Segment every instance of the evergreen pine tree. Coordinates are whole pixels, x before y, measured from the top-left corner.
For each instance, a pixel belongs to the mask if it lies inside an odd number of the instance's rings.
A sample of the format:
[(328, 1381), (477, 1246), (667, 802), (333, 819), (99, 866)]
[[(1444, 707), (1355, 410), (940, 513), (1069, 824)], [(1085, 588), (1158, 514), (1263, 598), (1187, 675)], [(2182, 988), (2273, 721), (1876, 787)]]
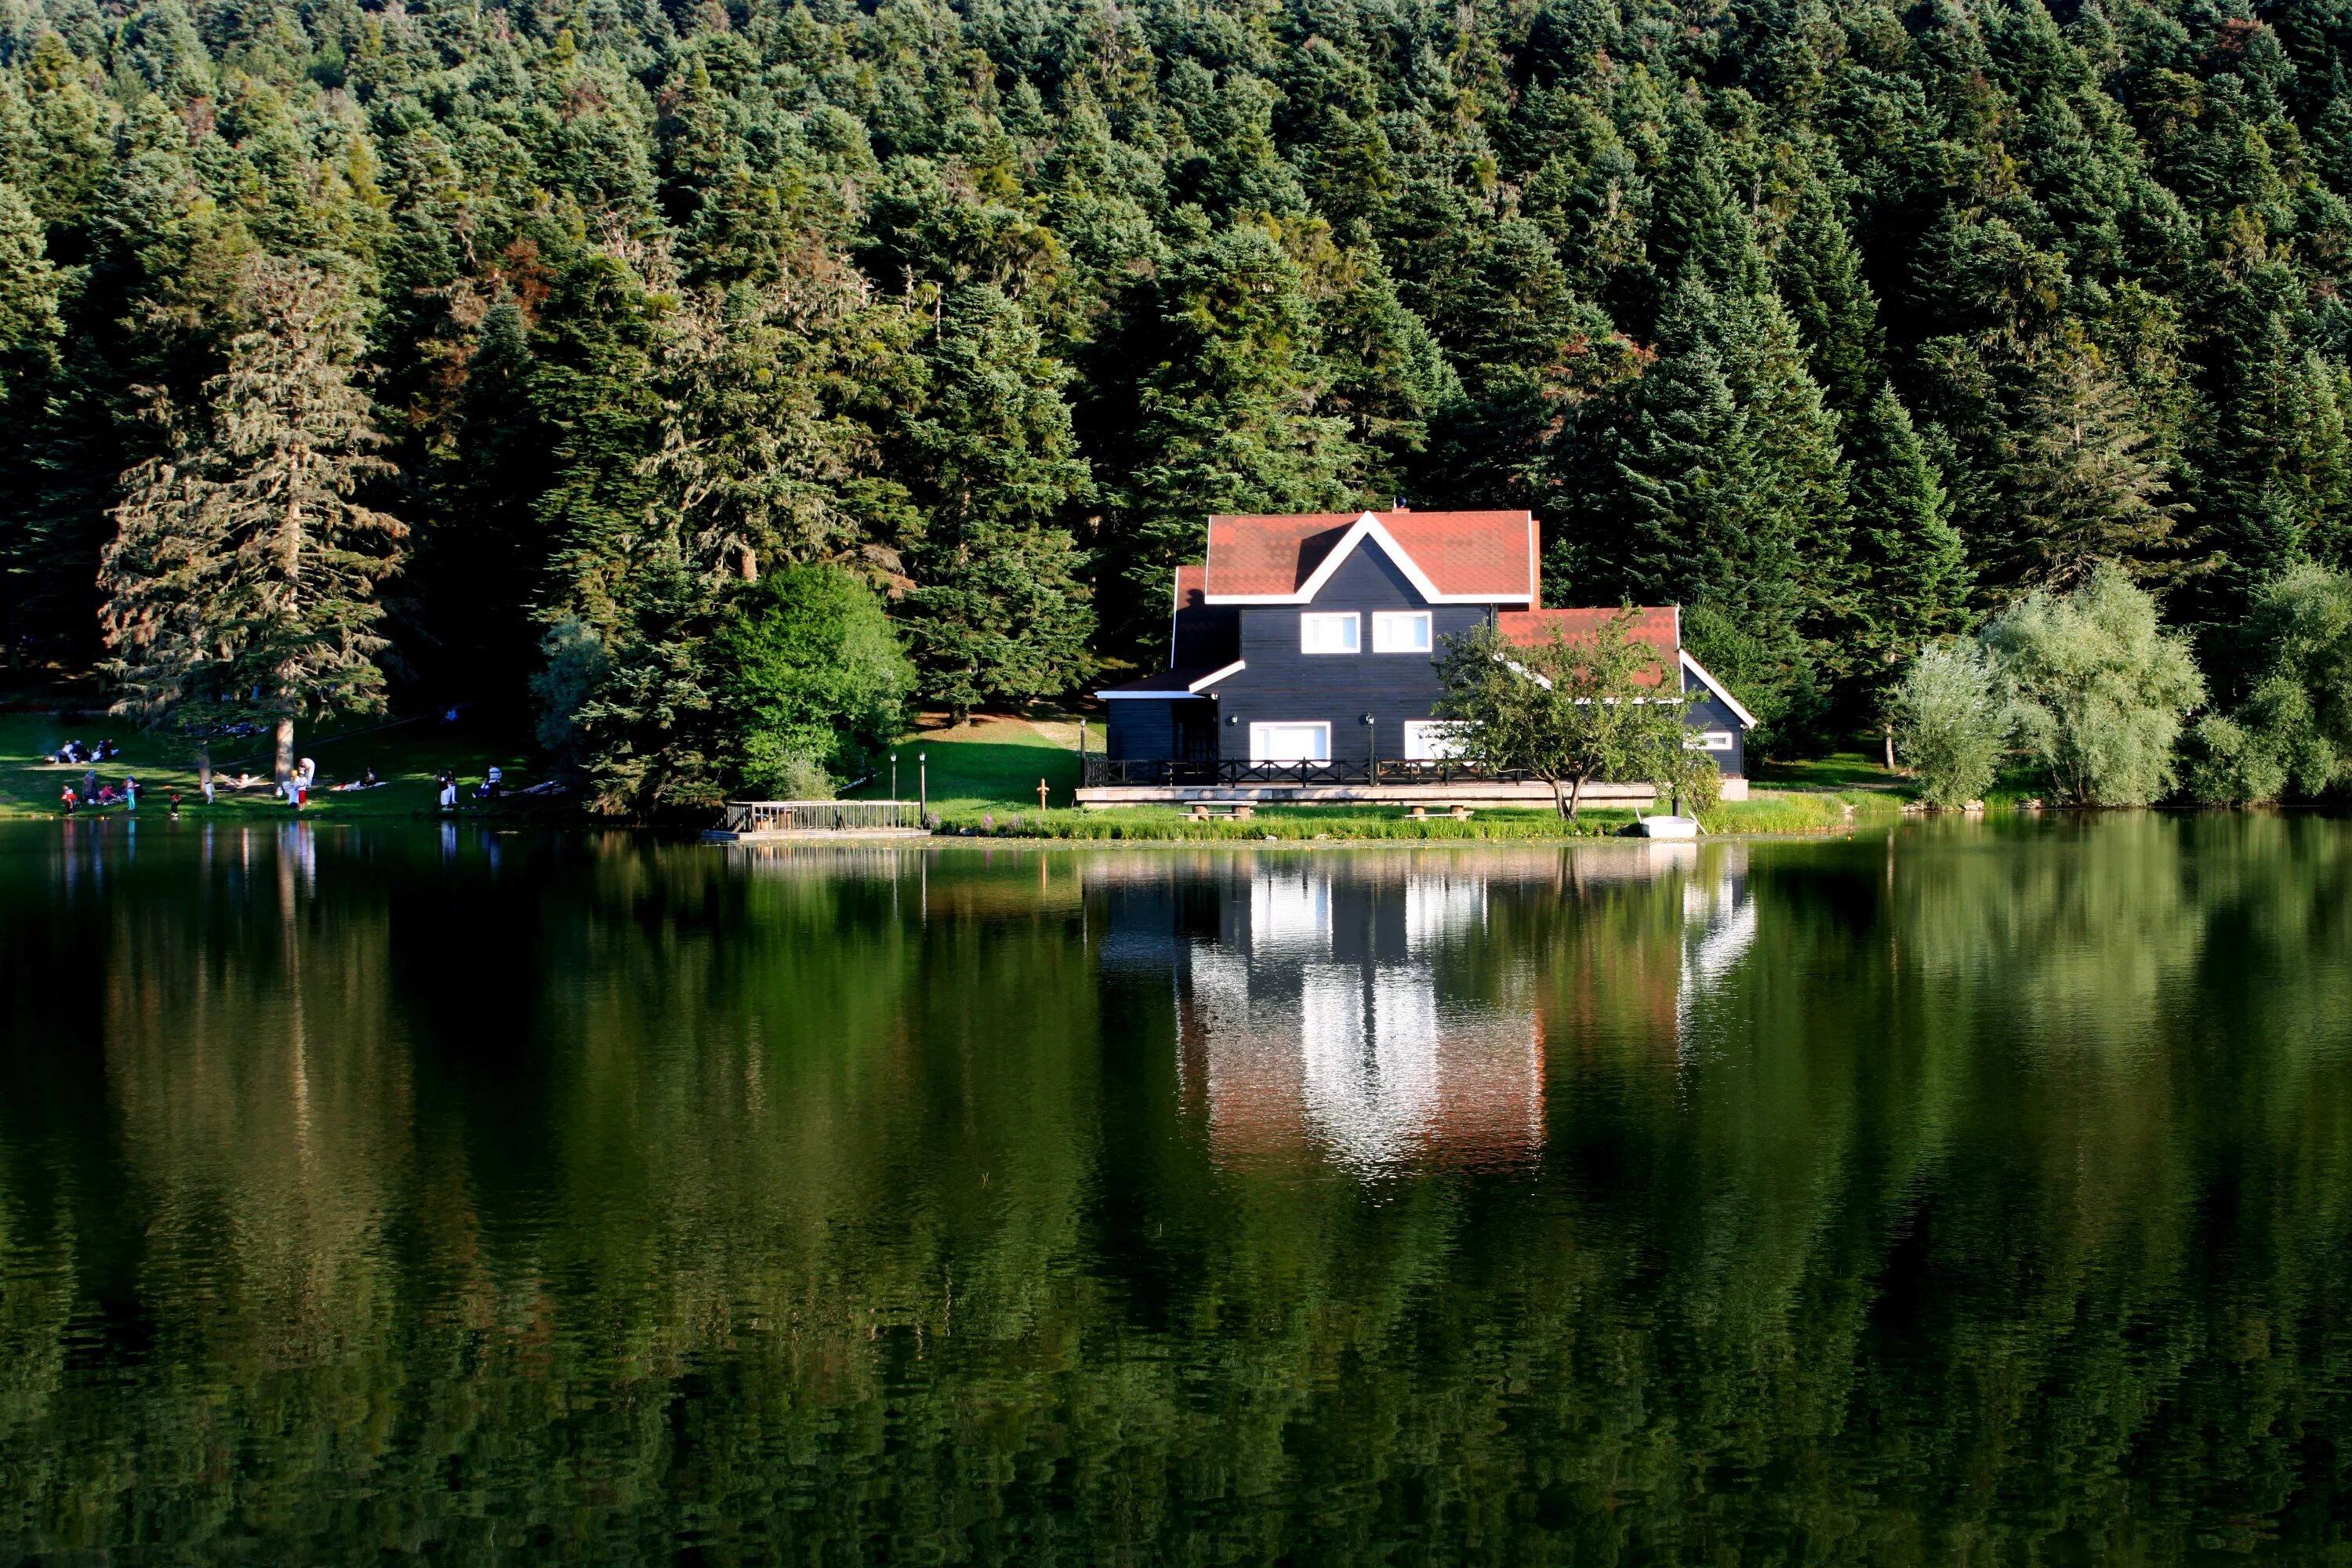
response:
[(1849, 421), (1871, 405), (1883, 348), (1875, 300), (1861, 272), (1860, 258), (1829, 190), (1816, 180), (1806, 184), (1773, 262), (1780, 292), (1806, 345), (1809, 368), (1831, 407)]
[(2008, 439), (2003, 474), (2009, 498), (2010, 527), (2000, 565), (2000, 582), (2013, 590), (2068, 590), (2084, 582), (2102, 562), (2116, 562), (2135, 578), (2162, 575), (2177, 552), (2173, 539), (2178, 511), (2128, 388), (2109, 370), (2095, 347), (2055, 351), (2038, 366), (2024, 402), (2021, 425)]
[(1244, 226), (1202, 238), (1172, 260), (1161, 288), (1159, 328), (1166, 356), (1141, 374), (1136, 463), (1120, 493), (1120, 533), (1114, 542), (1125, 590), (1128, 636), (1138, 643), (1153, 640), (1171, 567), (1198, 552), (1202, 522), (1211, 513), (1341, 510), (1362, 499), (1356, 486), (1367, 455), (1349, 438), (1346, 419), (1317, 412), (1325, 385), (1309, 308), (1297, 267), (1264, 228)]
[(930, 527), (912, 563), (919, 586), (907, 597), (909, 630), (925, 694), (961, 720), (974, 706), (1058, 695), (1082, 678), (1093, 617), (1078, 573), (1082, 563), (1064, 520), (1069, 508), (1092, 490), (1088, 466), (1076, 454), (1068, 407), (1060, 395), (1068, 372), (1044, 355), (1041, 336), (1014, 304), (991, 287), (959, 289), (944, 308), (940, 333), (928, 356), (930, 393), (921, 414), (908, 420), (904, 432)]
[(1965, 629), (1969, 576), (1963, 542), (1950, 522), (1948, 497), (1905, 407), (1885, 386), (1850, 426), (1849, 445), (1860, 571), (1857, 660), (1885, 700), (1900, 667), (1932, 639)]
[(205, 405), (182, 418), (167, 406), (157, 411), (173, 433), (170, 452), (127, 473), (115, 536), (100, 566), (108, 673), (121, 692), (114, 710), (154, 726), (175, 722), (199, 735), (226, 719), (266, 722), (275, 729), (277, 776), (291, 774), (298, 717), (373, 710), (383, 704), (377, 587), (397, 566), (404, 525), (361, 501), (360, 491), (387, 472), (366, 396), (351, 379), (362, 343), (350, 289), (331, 274), (294, 259), (257, 256), (248, 266), (240, 301), (255, 325), (233, 340), (226, 370), (207, 386)]

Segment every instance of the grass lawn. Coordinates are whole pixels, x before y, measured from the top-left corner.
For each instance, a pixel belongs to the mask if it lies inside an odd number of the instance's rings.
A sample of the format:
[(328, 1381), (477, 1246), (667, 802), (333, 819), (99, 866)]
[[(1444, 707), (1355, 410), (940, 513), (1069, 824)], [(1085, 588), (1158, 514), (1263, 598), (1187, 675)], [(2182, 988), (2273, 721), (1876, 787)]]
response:
[(1795, 790), (1907, 790), (1907, 780), (1885, 768), (1881, 754), (1856, 751), (1837, 752), (1822, 758), (1759, 763), (1754, 777), (1755, 783), (1763, 787)]
[[(69, 783), (79, 790), (87, 764), (50, 764), (41, 760), (69, 736), (90, 743), (105, 736), (120, 742), (120, 756), (96, 768), (101, 782), (119, 785), (127, 773), (142, 782), (141, 816), (168, 816), (170, 793), (181, 792), (183, 816), (215, 820), (287, 817), (290, 813), (268, 786), (269, 748), (266, 737), (215, 747), (216, 806), (206, 809), (197, 790), (192, 759), (184, 748), (105, 720), (68, 725), (50, 713), (0, 713), (0, 818), (60, 816), (59, 791)], [(316, 760), (321, 787), (313, 792), (304, 819), (332, 820), (402, 817), (435, 810), (435, 773), (453, 767), (468, 787), (495, 762), (520, 782), (526, 758), (517, 747), (462, 723), (448, 728), (428, 719), (379, 728), (376, 721), (360, 721), (322, 732), (297, 730), (297, 754)], [(386, 783), (377, 789), (340, 794), (325, 786), (356, 776), (371, 765)], [(242, 766), (262, 782), (246, 792), (226, 787)], [(119, 806), (82, 815), (121, 815)]]
[[(917, 800), (923, 771), (928, 771), (928, 801), (931, 810), (950, 817), (1038, 810), (1036, 787), (1041, 779), (1047, 783), (1050, 805), (1069, 808), (1079, 783), (1077, 751), (1078, 721), (1074, 718), (976, 715), (963, 726), (918, 730), (898, 744), (898, 799)], [(886, 760), (874, 780), (845, 793), (850, 799), (890, 799), (889, 763)], [(1088, 721), (1089, 746), (1098, 749), (1103, 740), (1100, 721)]]

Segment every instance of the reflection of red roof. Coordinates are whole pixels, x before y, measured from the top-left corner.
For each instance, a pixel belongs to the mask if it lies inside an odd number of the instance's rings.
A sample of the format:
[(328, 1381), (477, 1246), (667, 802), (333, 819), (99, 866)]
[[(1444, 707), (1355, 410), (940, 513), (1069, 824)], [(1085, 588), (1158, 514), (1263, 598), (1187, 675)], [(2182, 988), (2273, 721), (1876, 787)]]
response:
[[(1498, 613), (1497, 626), (1504, 639), (1519, 646), (1536, 646), (1548, 642), (1556, 633), (1570, 643), (1596, 637), (1610, 621), (1631, 615), (1625, 625), (1628, 640), (1655, 648), (1669, 667), (1680, 659), (1678, 606), (1645, 606), (1628, 611), (1622, 607), (1574, 607)], [(1657, 676), (1650, 675), (1641, 684), (1654, 684)]]
[(1214, 516), (1210, 519), (1205, 588), (1218, 597), (1276, 597), (1298, 595), (1361, 516), (1370, 516), (1442, 596), (1479, 601), (1536, 601), (1538, 544), (1529, 511), (1388, 511), (1364, 514), (1329, 513), (1276, 516)]

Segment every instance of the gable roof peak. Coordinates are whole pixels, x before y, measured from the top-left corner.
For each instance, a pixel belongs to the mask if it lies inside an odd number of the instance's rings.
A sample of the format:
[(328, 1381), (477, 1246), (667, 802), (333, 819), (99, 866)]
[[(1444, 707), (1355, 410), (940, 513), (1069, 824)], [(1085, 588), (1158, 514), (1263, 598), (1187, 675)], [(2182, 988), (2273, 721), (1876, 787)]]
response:
[(1367, 538), (1372, 539), (1432, 603), (1522, 605), (1536, 601), (1538, 566), (1535, 521), (1528, 510), (1419, 511), (1401, 507), (1349, 513), (1220, 514), (1210, 517), (1204, 598), (1209, 604), (1305, 603)]

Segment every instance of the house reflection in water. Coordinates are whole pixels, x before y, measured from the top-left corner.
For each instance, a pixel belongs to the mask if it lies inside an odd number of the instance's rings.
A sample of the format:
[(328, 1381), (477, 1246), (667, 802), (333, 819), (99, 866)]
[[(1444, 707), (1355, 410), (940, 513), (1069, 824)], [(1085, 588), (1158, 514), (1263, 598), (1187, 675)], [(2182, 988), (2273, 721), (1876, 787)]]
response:
[(1177, 984), (1178, 1033), (1187, 1091), (1204, 1099), (1212, 1141), (1222, 1157), (1271, 1154), (1307, 1142), (1339, 1163), (1362, 1170), (1429, 1162), (1492, 1165), (1531, 1159), (1542, 1143), (1542, 1038), (1533, 1007), (1441, 984), (1444, 956), (1483, 931), (1486, 889), (1483, 877), (1424, 872), (1398, 878), (1340, 876), (1315, 862), (1263, 866), (1250, 878), (1246, 900), (1233, 898), (1217, 943), (1189, 945)]
[[(1493, 1168), (1532, 1163), (1545, 1142), (1548, 1022), (1574, 1032), (1591, 1024), (1587, 952), (1560, 969), (1560, 950), (1528, 941), (1524, 919), (1515, 940), (1490, 939), (1490, 920), (1507, 910), (1560, 909), (1672, 878), (1682, 881), (1680, 941), (1670, 915), (1654, 1035), (1669, 1063), (1696, 1028), (1689, 1006), (1728, 972), (1755, 933), (1741, 855), (1657, 845), (1475, 855), (1206, 857), (1180, 865), (1135, 859), (1097, 863), (1087, 869), (1089, 893), (1108, 920), (1100, 953), (1106, 971), (1171, 987), (1182, 1092), (1202, 1118), (1216, 1158), (1231, 1164), (1314, 1158), (1367, 1173), (1411, 1167)], [(1601, 962), (1651, 973), (1650, 948), (1637, 941)]]

